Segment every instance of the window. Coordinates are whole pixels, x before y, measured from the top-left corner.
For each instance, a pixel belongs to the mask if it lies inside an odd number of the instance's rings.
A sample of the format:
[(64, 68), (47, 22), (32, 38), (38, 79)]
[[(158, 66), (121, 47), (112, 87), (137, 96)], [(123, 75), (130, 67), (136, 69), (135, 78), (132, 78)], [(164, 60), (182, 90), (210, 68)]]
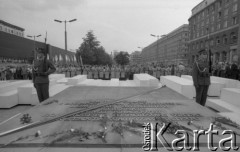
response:
[(227, 28), (228, 24), (228, 23), (227, 19), (225, 22), (224, 20), (224, 28)]
[(220, 44), (220, 40), (218, 36), (216, 39), (216, 44), (219, 45)]
[(218, 12), (218, 19), (221, 19), (221, 14), (222, 16), (221, 12)]
[(206, 30), (206, 34), (210, 33), (209, 32), (209, 28), (207, 26)]
[(211, 46), (215, 45), (214, 44), (214, 40), (211, 40), (210, 43)]
[(214, 22), (215, 18), (216, 17), (212, 16), (212, 22)]
[(227, 8), (224, 12), (224, 16), (227, 16), (228, 14), (228, 10)]
[(236, 16), (232, 18), (232, 23), (233, 25), (237, 24), (237, 17)]
[(220, 0), (218, 4), (218, 7), (221, 8), (222, 6), (222, 0)]
[(233, 12), (236, 12), (238, 8), (238, 6), (239, 5), (235, 4), (233, 6)]
[(207, 18), (206, 23), (207, 24), (209, 24), (209, 18)]
[(236, 34), (234, 33), (236, 32), (232, 32), (230, 35), (231, 41), (231, 43), (237, 43), (237, 39), (238, 39)]
[(211, 32), (214, 32), (214, 26), (211, 27)]
[(223, 43), (226, 44), (227, 44), (228, 40), (227, 36), (225, 35), (223, 35)]
[(212, 14), (213, 14), (215, 10), (215, 8), (213, 4), (211, 8)]
[(217, 30), (220, 30), (221, 28), (221, 24), (219, 22), (217, 25)]

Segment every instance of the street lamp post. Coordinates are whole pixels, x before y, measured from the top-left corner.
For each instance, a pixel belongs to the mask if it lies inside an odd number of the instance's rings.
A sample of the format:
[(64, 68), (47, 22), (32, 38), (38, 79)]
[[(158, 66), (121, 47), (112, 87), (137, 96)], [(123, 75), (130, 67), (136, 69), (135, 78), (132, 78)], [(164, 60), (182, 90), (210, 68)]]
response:
[(67, 36), (66, 23), (69, 22), (73, 22), (77, 20), (78, 19), (73, 19), (68, 21), (64, 20), (66, 21), (62, 21), (60, 20), (54, 19), (54, 21), (60, 23), (64, 22), (65, 26), (65, 49), (67, 52)]
[(151, 36), (156, 37), (157, 37), (157, 43), (156, 56), (157, 59), (156, 60), (157, 63), (159, 59), (158, 46), (159, 37), (161, 36), (158, 35), (150, 34)]
[(35, 50), (36, 52), (35, 43), (35, 39), (36, 37), (40, 37), (42, 35), (40, 34), (38, 35), (32, 35), (34, 36), (30, 35), (27, 35), (27, 37), (32, 38), (34, 39), (34, 43), (33, 52), (33, 58), (36, 59), (36, 54)]

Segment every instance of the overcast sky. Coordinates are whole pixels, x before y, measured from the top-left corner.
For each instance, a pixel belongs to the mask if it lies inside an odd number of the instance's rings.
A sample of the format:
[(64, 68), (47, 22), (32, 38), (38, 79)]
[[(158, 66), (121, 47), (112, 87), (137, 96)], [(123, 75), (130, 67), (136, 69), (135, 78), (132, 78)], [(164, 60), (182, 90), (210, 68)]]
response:
[(47, 30), (47, 43), (64, 49), (64, 24), (55, 22), (54, 19), (63, 20), (70, 20), (76, 18), (77, 22), (67, 23), (68, 43), (68, 50), (75, 50), (79, 47), (83, 40), (82, 39), (89, 30), (93, 30), (95, 35), (109, 54), (112, 50), (126, 51), (130, 53), (136, 50), (141, 50), (137, 47), (145, 47), (157, 40), (149, 34), (163, 35), (170, 32), (183, 24), (188, 24), (188, 19), (191, 15), (191, 9), (203, 0), (0, 0), (0, 19), (23, 28), (25, 29), (25, 35), (35, 35), (42, 34), (42, 36), (36, 40), (44, 42), (45, 34)]

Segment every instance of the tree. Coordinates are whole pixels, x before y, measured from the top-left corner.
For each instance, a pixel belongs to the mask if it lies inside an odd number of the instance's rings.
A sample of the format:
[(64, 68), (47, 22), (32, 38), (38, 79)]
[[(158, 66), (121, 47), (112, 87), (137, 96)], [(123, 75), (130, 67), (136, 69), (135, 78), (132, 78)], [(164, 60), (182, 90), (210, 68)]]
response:
[(115, 60), (117, 64), (124, 65), (125, 65), (129, 64), (129, 60), (130, 54), (129, 56), (128, 52), (125, 52), (121, 51), (120, 53), (115, 56), (114, 60)]
[(106, 53), (104, 47), (100, 46), (100, 43), (95, 36), (94, 37), (93, 31), (89, 31), (86, 35), (86, 36), (87, 37), (83, 38), (83, 42), (80, 46), (76, 54), (77, 58), (78, 58), (78, 62), (80, 62), (80, 55), (82, 58), (83, 64), (98, 65), (104, 65), (113, 63), (111, 61), (110, 55)]

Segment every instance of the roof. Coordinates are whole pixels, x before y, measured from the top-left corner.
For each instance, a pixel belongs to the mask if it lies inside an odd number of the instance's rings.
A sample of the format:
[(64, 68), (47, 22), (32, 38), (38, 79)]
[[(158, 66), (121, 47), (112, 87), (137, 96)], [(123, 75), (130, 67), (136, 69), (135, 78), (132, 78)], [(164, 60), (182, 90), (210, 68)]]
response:
[(14, 25), (9, 23), (2, 20), (0, 20), (0, 23), (9, 27), (22, 31), (26, 30), (25, 29)]

